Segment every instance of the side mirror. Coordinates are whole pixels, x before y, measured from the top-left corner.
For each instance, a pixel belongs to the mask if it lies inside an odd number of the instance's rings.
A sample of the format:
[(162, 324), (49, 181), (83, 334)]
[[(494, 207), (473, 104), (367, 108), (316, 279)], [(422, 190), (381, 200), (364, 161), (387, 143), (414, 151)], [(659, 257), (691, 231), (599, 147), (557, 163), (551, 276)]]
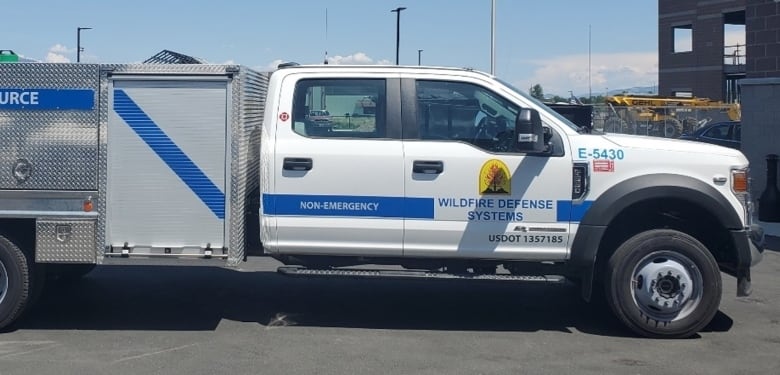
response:
[(538, 111), (533, 109), (522, 108), (518, 113), (515, 124), (516, 146), (517, 152), (530, 153), (542, 153), (547, 151), (544, 131)]

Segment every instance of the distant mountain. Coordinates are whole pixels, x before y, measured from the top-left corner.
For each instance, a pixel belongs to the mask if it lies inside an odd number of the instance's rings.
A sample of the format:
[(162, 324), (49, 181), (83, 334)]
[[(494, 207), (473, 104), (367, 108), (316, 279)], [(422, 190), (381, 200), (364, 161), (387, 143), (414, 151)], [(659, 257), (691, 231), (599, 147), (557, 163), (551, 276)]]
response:
[[(637, 86), (629, 88), (621, 89), (609, 90), (607, 93), (608, 96), (620, 95), (620, 94), (643, 95), (658, 95), (658, 85), (655, 86)], [(606, 94), (603, 92), (598, 92), (594, 91), (592, 96), (602, 95)], [(578, 97), (586, 97), (589, 95), (586, 93), (582, 94), (579, 94)]]
[[(610, 96), (618, 95), (622, 94), (641, 95), (658, 95), (658, 86), (656, 85), (654, 86), (637, 86), (629, 88), (609, 90), (606, 95)], [(569, 98), (569, 93), (564, 94), (545, 94), (545, 98), (552, 98), (556, 96), (563, 98)], [(593, 91), (592, 95), (594, 96), (605, 95), (604, 91)], [(583, 97), (588, 97), (588, 93), (580, 93), (576, 95), (578, 98)]]
[(653, 95), (658, 95), (658, 86), (646, 86), (644, 87), (633, 87), (625, 89), (609, 90), (608, 95), (617, 95), (625, 93), (630, 94)]

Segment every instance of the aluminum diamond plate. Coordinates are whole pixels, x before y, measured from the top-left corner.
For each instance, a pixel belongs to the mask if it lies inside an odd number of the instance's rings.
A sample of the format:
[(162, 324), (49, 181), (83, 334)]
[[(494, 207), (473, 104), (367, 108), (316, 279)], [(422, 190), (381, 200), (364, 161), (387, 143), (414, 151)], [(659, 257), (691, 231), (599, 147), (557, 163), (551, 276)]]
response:
[(223, 74), (238, 71), (240, 66), (232, 65), (189, 64), (103, 64), (101, 68), (114, 74), (162, 74), (166, 75), (187, 74)]
[(38, 220), (36, 224), (36, 262), (45, 263), (96, 263), (95, 240), (95, 221)]
[(257, 195), (253, 194), (259, 187), (259, 131), (262, 125), (265, 99), (267, 92), (268, 79), (266, 75), (242, 67), (233, 85), (233, 96), (231, 114), (231, 153), (230, 210), (229, 253), (228, 265), (235, 265), (244, 259), (248, 240), (247, 236), (255, 236), (259, 235), (254, 228), (247, 228), (247, 219), (254, 216), (248, 214), (247, 209), (257, 209), (248, 199), (259, 199)]
[[(95, 109), (87, 111), (67, 110), (18, 110), (6, 109), (0, 110), (0, 189), (51, 190), (97, 190), (98, 122), (96, 104)], [(88, 64), (55, 64), (22, 63), (18, 64), (0, 64), (0, 88), (79, 89), (93, 89), (97, 96), (99, 79), (99, 66)], [(19, 161), (29, 164), (30, 171), (29, 178), (17, 179), (12, 172)]]
[[(109, 113), (109, 91), (108, 70), (101, 69), (100, 74), (99, 115), (98, 113), (99, 129), (99, 139), (98, 137), (99, 149), (98, 184), (98, 193), (99, 197), (103, 198), (107, 197), (107, 172), (108, 168), (107, 147), (107, 133)], [(107, 199), (98, 199), (97, 206), (98, 217), (95, 240), (95, 254), (98, 264), (103, 263), (103, 254), (109, 251), (106, 245), (107, 205)]]

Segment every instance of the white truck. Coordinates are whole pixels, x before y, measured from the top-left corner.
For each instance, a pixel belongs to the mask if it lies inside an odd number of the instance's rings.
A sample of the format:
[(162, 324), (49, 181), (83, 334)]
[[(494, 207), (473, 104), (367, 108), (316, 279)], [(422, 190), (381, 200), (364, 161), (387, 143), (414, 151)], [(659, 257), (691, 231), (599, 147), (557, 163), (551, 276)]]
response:
[[(717, 312), (722, 293), (721, 270), (736, 277), (740, 297), (750, 293), (750, 267), (761, 259), (763, 233), (753, 224), (747, 160), (739, 151), (700, 143), (635, 136), (584, 134), (573, 124), (516, 88), (490, 75), (466, 69), (386, 66), (282, 66), (270, 75), (231, 65), (125, 65), (0, 63), (0, 327), (10, 326), (33, 302), (47, 278), (79, 277), (97, 265), (183, 258), (236, 266), (252, 253), (269, 255), (284, 264), (278, 271), (288, 276), (417, 277), (532, 282), (575, 282), (586, 300), (600, 294), (624, 324), (641, 336), (670, 338), (691, 336), (707, 324)], [(329, 111), (328, 127), (306, 118), (311, 112)]]

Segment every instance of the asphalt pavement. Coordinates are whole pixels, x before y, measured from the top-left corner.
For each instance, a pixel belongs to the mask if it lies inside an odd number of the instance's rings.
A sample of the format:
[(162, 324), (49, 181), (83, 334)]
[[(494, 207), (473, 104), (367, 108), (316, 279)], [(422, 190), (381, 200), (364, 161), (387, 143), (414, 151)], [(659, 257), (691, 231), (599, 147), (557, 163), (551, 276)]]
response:
[(279, 264), (266, 257), (251, 258), (239, 270), (209, 267), (140, 266), (101, 266), (79, 282), (48, 285), (38, 304), (12, 330), (0, 334), (0, 375), (25, 374), (470, 374), (775, 374), (780, 367), (780, 252), (769, 250), (753, 272), (753, 296), (736, 298), (736, 281), (725, 274), (722, 307), (711, 324), (695, 338), (683, 340), (654, 340), (635, 337), (620, 325), (605, 306), (583, 302), (578, 289), (570, 285), (424, 280), (305, 279), (282, 276), (274, 271)]

